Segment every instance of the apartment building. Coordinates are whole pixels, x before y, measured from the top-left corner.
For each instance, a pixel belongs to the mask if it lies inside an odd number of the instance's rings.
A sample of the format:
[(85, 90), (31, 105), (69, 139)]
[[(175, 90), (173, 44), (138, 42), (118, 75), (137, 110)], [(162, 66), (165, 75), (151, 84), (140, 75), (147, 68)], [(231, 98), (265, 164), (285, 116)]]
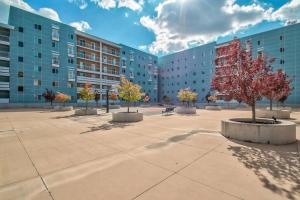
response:
[(7, 25), (3, 24), (0, 23), (0, 103), (7, 103), (9, 102), (10, 90), (10, 53), (9, 55), (10, 49), (10, 42), (9, 38), (12, 27)]
[(79, 93), (83, 87), (85, 83), (91, 84), (93, 91), (97, 93), (101, 94), (101, 100), (106, 100), (106, 90), (113, 90), (115, 86), (119, 84), (120, 80), (120, 46), (116, 44), (102, 39), (82, 32), (76, 31), (77, 45), (77, 92)]
[(205, 102), (205, 96), (210, 92), (212, 75), (213, 75), (214, 65), (215, 51), (215, 47), (216, 43), (211, 43), (204, 45), (200, 46), (186, 50), (172, 54), (159, 58), (160, 73), (159, 76), (159, 100), (162, 101), (165, 97), (169, 97), (172, 102), (178, 103), (177, 93), (178, 93), (180, 89), (189, 88), (193, 91), (198, 93), (197, 103), (201, 103)]
[(75, 29), (69, 26), (29, 12), (14, 7), (10, 7), (9, 18), (8, 24), (14, 28), (10, 31), (10, 79), (9, 88), (10, 86), (9, 99), (9, 103), (37, 103), (44, 102), (42, 95), (46, 88), (55, 92), (62, 92), (72, 97), (72, 102), (76, 102), (76, 53), (75, 49), (76, 45), (76, 40)]
[[(178, 103), (177, 96), (178, 91), (183, 88), (188, 88), (198, 93), (197, 103), (204, 103), (206, 94), (211, 93), (211, 81), (215, 71), (215, 57), (219, 50), (229, 43), (218, 44), (214, 42), (158, 58), (150, 54), (122, 44), (118, 44), (77, 30), (70, 26), (12, 6), (11, 5), (7, 23), (0, 25), (0, 103), (44, 103), (42, 95), (46, 88), (57, 92), (62, 92), (72, 97), (71, 103), (79, 102), (78, 93), (85, 83), (90, 83), (94, 91), (101, 94), (102, 101), (106, 98), (106, 91), (114, 90), (115, 86), (119, 84), (121, 76), (125, 76), (129, 80), (140, 85), (144, 93), (148, 94), (152, 103), (162, 101), (164, 97), (169, 96), (174, 103)], [(275, 57), (276, 61), (273, 65), (274, 70), (281, 68), (294, 79), (293, 84), (294, 90), (286, 102), (287, 104), (300, 105), (300, 23), (241, 38), (242, 43), (251, 42), (254, 56), (263, 52), (271, 57)]]
[(121, 53), (121, 75), (123, 75), (132, 82), (137, 84), (141, 86), (144, 93), (150, 97), (150, 102), (153, 103), (158, 101), (158, 58), (155, 56), (141, 51), (130, 47), (125, 45), (121, 45), (122, 48)]

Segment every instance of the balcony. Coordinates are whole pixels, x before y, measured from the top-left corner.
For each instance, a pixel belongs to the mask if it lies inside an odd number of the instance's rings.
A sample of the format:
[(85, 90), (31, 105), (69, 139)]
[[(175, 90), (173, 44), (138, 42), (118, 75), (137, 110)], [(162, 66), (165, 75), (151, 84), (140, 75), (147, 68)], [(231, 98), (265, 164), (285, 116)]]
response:
[(87, 43), (83, 43), (77, 42), (77, 46), (85, 48), (96, 51), (100, 51), (100, 48), (94, 45)]
[(107, 49), (103, 49), (102, 47), (102, 53), (114, 56), (119, 57), (119, 52), (118, 51), (114, 51)]
[(5, 35), (4, 35), (0, 33), (0, 44), (9, 45), (9, 36)]
[(107, 70), (103, 69), (102, 72), (109, 75), (115, 75), (119, 76), (119, 71), (115, 70)]
[(4, 60), (9, 61), (10, 60), (9, 53), (8, 51), (0, 51), (0, 60)]
[(10, 75), (9, 72), (9, 67), (1, 67), (0, 65), (0, 76), (9, 76)]
[(83, 66), (78, 65), (77, 68), (79, 70), (83, 70), (95, 72), (99, 72), (100, 74), (100, 68), (96, 68), (96, 66), (85, 65)]
[(114, 62), (111, 60), (103, 60), (102, 62), (103, 64), (107, 64), (117, 66), (119, 66), (119, 62)]
[(86, 59), (87, 60), (99, 62), (100, 60), (100, 58), (96, 56), (86, 55), (78, 54), (78, 58)]

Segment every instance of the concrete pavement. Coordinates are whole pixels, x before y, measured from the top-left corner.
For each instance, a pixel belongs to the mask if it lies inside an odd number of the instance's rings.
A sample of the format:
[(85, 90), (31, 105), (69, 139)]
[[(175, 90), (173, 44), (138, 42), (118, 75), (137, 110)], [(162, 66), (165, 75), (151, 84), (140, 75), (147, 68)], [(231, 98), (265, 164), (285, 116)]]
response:
[[(220, 120), (232, 117), (240, 117), (251, 116), (249, 111), (228, 110), (216, 111), (197, 110), (197, 115), (187, 116), (179, 115), (161, 116), (159, 108), (144, 108), (139, 111), (148, 113), (142, 122), (129, 124), (110, 123), (111, 114), (102, 114), (98, 116), (87, 116), (79, 117), (73, 116), (71, 112), (50, 112), (46, 110), (1, 110), (0, 115), (0, 199), (69, 200), (88, 200), (103, 199), (107, 200), (148, 199), (176, 200), (189, 199), (295, 199), (300, 199), (300, 143), (281, 146), (254, 144), (228, 140), (220, 135)], [(297, 124), (297, 138), (300, 139), (300, 112), (294, 112), (292, 116)]]

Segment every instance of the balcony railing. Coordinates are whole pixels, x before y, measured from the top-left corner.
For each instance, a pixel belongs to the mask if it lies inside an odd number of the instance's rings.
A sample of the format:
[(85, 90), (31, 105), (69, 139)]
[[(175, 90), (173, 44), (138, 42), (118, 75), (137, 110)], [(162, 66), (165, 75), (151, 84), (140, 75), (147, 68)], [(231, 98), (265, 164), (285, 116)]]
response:
[(89, 55), (83, 55), (79, 54), (78, 57), (81, 58), (90, 60), (95, 61), (100, 61), (100, 58), (95, 56), (96, 57)]
[(10, 58), (9, 57), (9, 52), (7, 51), (0, 51), (0, 57)]
[(78, 67), (78, 69), (87, 70), (89, 71), (100, 72), (100, 68), (95, 68), (97, 67), (87, 65), (83, 66), (78, 65), (77, 69)]
[(116, 70), (107, 70), (103, 69), (102, 72), (105, 73), (110, 74), (119, 75), (119, 72)]
[(119, 66), (119, 62), (114, 62), (111, 60), (102, 60), (102, 61), (103, 64), (107, 64)]
[(100, 51), (100, 48), (96, 46), (92, 45), (88, 43), (82, 43), (78, 42), (77, 45), (81, 47), (83, 47), (97, 51)]
[(102, 53), (108, 54), (112, 55), (119, 56), (119, 52), (118, 51), (114, 51), (107, 49), (103, 49), (102, 47)]
[(0, 41), (10, 42), (9, 41), (9, 36), (3, 35), (0, 34)]

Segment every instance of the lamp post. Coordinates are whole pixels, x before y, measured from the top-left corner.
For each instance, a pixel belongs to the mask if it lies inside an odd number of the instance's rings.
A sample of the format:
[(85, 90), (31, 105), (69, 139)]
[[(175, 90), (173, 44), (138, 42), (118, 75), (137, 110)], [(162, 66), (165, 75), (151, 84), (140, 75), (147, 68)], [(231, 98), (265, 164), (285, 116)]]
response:
[(109, 93), (111, 92), (115, 92), (115, 90), (116, 86), (114, 85), (112, 85), (111, 89), (106, 89), (106, 113), (109, 113)]

